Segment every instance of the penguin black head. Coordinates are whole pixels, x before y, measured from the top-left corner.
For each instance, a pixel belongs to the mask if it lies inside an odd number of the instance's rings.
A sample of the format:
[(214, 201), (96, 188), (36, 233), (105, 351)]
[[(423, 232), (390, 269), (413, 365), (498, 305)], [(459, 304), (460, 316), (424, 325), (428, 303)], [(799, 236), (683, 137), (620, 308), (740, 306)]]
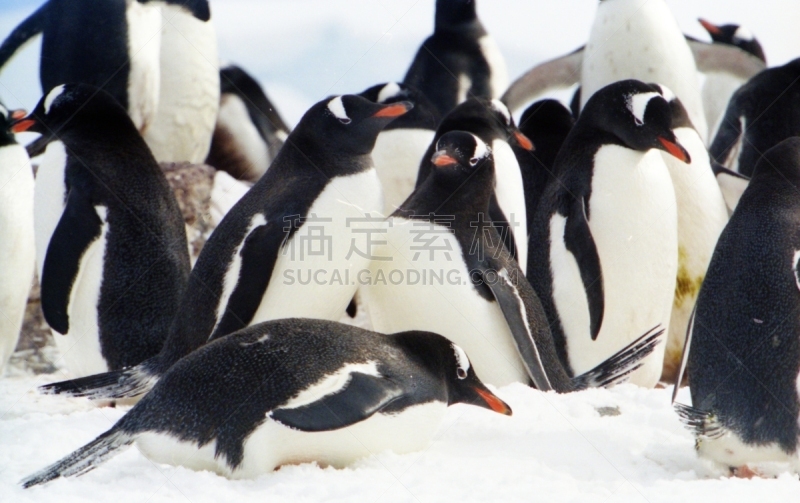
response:
[(489, 143), (496, 139), (502, 139), (513, 145), (529, 151), (535, 150), (534, 145), (517, 127), (506, 105), (499, 100), (492, 100), (480, 98), (470, 98), (457, 106), (444, 118), (439, 126), (438, 131), (442, 132), (458, 130), (467, 131), (473, 133)]
[(662, 150), (687, 163), (691, 162), (690, 156), (684, 147), (679, 144), (672, 130), (672, 110), (667, 100), (672, 94), (665, 98), (662, 88), (631, 79), (615, 82), (597, 91), (589, 100), (576, 124), (589, 124), (616, 137), (623, 145), (635, 150), (644, 151), (654, 148)]
[(137, 0), (141, 3), (165, 3), (169, 5), (179, 6), (182, 7), (192, 14), (196, 18), (205, 22), (211, 19), (210, 7), (207, 0)]
[(327, 98), (311, 107), (301, 119), (291, 136), (295, 144), (302, 152), (304, 140), (322, 145), (334, 152), (341, 151), (356, 155), (366, 155), (372, 152), (379, 132), (394, 119), (404, 114), (413, 108), (412, 102), (403, 101), (384, 105), (375, 103), (357, 95), (344, 95)]
[(414, 108), (408, 113), (391, 122), (385, 129), (396, 129), (409, 128), (435, 130), (441, 119), (438, 109), (433, 104), (423, 93), (411, 86), (395, 82), (390, 82), (373, 86), (358, 95), (379, 104), (388, 104), (406, 101), (413, 103)]
[(464, 177), (471, 175), (492, 160), (491, 151), (483, 141), (473, 134), (462, 131), (450, 131), (438, 139), (436, 149), (431, 159), (434, 169), (435, 176), (447, 179), (463, 180)]
[(800, 189), (800, 137), (795, 136), (786, 139), (776, 145), (763, 154), (756, 166), (746, 193), (753, 187), (759, 186), (763, 181), (770, 180), (782, 188), (790, 184), (794, 186), (793, 195)]
[(755, 56), (766, 63), (765, 54), (761, 45), (749, 30), (739, 25), (732, 24), (722, 25), (719, 26), (701, 18), (697, 19), (709, 34), (714, 42), (727, 44), (735, 46)]
[(24, 110), (16, 110), (10, 111), (0, 102), (0, 147), (5, 147), (5, 146), (17, 143), (12, 130), (13, 123), (25, 117), (26, 113)]
[(661, 94), (668, 102), (670, 107), (672, 118), (672, 129), (683, 128), (690, 128), (695, 129), (689, 117), (688, 113), (679, 98), (673, 94), (671, 90), (665, 86), (660, 84), (652, 83), (650, 85), (659, 89)]
[(525, 110), (520, 118), (519, 125), (520, 131), (527, 137), (532, 140), (538, 137), (547, 136), (554, 136), (565, 137), (573, 127), (575, 121), (570, 110), (558, 101), (553, 99), (544, 99), (536, 102), (532, 104)]
[(436, 4), (435, 25), (437, 29), (442, 28), (455, 28), (465, 24), (471, 23), (477, 19), (476, 8), (476, 0), (437, 0)]
[(405, 348), (408, 355), (414, 358), (435, 375), (439, 375), (447, 385), (448, 405), (462, 403), (480, 406), (505, 415), (513, 415), (510, 407), (487, 388), (478, 377), (473, 368), (465, 351), (461, 348), (440, 335), (429, 332), (411, 331), (393, 335), (398, 343)]

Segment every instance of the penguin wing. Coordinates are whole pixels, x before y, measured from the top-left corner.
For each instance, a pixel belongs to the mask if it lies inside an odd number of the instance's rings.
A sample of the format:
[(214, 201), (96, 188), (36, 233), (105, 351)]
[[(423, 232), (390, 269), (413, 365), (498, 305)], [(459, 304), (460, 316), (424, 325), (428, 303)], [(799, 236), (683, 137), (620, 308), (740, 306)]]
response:
[(579, 268), (588, 303), (590, 318), (590, 331), (592, 340), (596, 340), (602, 324), (604, 313), (604, 292), (602, 270), (598, 253), (589, 225), (586, 210), (585, 198), (574, 198), (569, 209), (564, 232), (564, 239), (566, 248), (574, 257)]
[(568, 87), (579, 81), (582, 67), (584, 46), (569, 54), (546, 62), (536, 66), (514, 81), (501, 98), (508, 108), (513, 111), (550, 89)]
[(66, 334), (69, 329), (68, 309), (72, 288), (79, 271), (82, 257), (93, 242), (100, 237), (103, 223), (87, 194), (73, 189), (69, 193), (66, 205), (58, 224), (50, 240), (45, 257), (41, 281), (41, 305), (45, 320), (53, 329), (62, 334)]
[(698, 71), (704, 73), (715, 72), (728, 74), (746, 81), (766, 68), (766, 63), (757, 57), (735, 46), (722, 43), (708, 43), (690, 39), (686, 39), (693, 53)]
[(737, 164), (743, 137), (743, 127), (744, 117), (743, 112), (739, 110), (736, 98), (738, 95), (738, 91), (732, 97), (709, 149), (709, 153), (712, 159), (724, 167), (731, 169), (737, 169), (733, 166)]
[(696, 311), (696, 303), (691, 314), (688, 326), (678, 374), (672, 395), (671, 402), (674, 405), (686, 368), (691, 345), (695, 321)]
[(336, 430), (363, 421), (404, 395), (403, 390), (396, 384), (385, 377), (370, 375), (353, 371), (347, 384), (341, 389), (331, 394), (326, 395), (311, 403), (295, 408), (278, 408), (271, 412), (270, 418), (285, 425), (302, 431), (313, 432)]
[(712, 161), (712, 168), (729, 212), (734, 211), (743, 193), (749, 184), (749, 178), (736, 172), (723, 167), (714, 161)]
[(16, 51), (30, 39), (43, 31), (49, 9), (50, 2), (45, 2), (44, 4), (15, 28), (3, 42), (0, 46), (0, 68), (2, 68), (6, 63), (16, 52)]

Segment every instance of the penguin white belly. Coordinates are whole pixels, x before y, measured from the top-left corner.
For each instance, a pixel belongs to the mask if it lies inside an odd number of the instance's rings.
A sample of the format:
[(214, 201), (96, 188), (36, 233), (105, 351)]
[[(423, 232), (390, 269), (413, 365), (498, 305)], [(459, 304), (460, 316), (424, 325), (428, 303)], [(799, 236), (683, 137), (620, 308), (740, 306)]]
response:
[(52, 141), (47, 147), (37, 171), (34, 188), (34, 211), (36, 258), (38, 277), (41, 279), (43, 265), (49, 243), (65, 208), (66, 189), (65, 178), (65, 172), (67, 157), (64, 145), (61, 141)]
[(181, 7), (162, 5), (163, 24), (160, 53), (160, 92), (157, 116), (144, 133), (144, 137), (158, 162), (182, 162), (201, 163), (207, 157), (219, 107), (219, 74), (216, 35), (211, 21), (203, 22), (195, 18)]
[[(495, 192), (498, 203), (508, 222), (514, 222), (512, 227), (517, 253), (517, 262), (522, 265), (527, 264), (528, 245), (528, 229), (526, 215), (525, 197), (521, 173), (517, 159), (508, 143), (502, 140), (496, 140), (491, 143), (495, 162), (496, 178)], [(521, 265), (520, 269), (524, 271), (527, 267)]]
[(15, 348), (18, 340), (33, 276), (35, 267), (35, 244), (33, 214), (34, 181), (30, 161), (24, 148), (19, 145), (14, 144), (0, 148), (0, 263), (3, 279), (0, 283), (0, 350), (0, 376), (5, 365)]
[(399, 454), (422, 450), (430, 443), (446, 412), (447, 406), (441, 402), (430, 402), (405, 409), (396, 414), (385, 414), (377, 413), (365, 420), (338, 430), (318, 432), (304, 432), (287, 427), (271, 419), (267, 420), (255, 429), (245, 441), (242, 464), (235, 470), (231, 471), (224, 456), (215, 459), (216, 440), (198, 449), (197, 443), (181, 441), (170, 435), (150, 432), (141, 435), (135, 444), (145, 456), (156, 462), (183, 466), (198, 470), (209, 470), (234, 479), (255, 478), (283, 465), (316, 462), (323, 466), (344, 467), (361, 458), (389, 450)]
[(444, 336), (464, 349), (481, 381), (500, 387), (514, 382), (528, 383), (529, 379), (518, 353), (511, 332), (498, 304), (486, 300), (479, 295), (471, 283), (459, 243), (447, 227), (423, 221), (412, 221), (397, 217), (389, 221), (387, 245), (380, 248), (376, 257), (391, 257), (391, 261), (381, 260), (373, 261), (370, 274), (358, 277), (374, 330), (385, 333), (392, 333), (409, 330), (428, 330)]
[(130, 56), (130, 72), (128, 80), (128, 112), (135, 125), (140, 132), (146, 130), (155, 117), (158, 109), (160, 80), (161, 13), (159, 6), (142, 4), (137, 1), (127, 3), (126, 15), (128, 30), (128, 52)]
[(261, 176), (266, 172), (272, 160), (266, 143), (256, 128), (251, 119), (246, 106), (239, 96), (227, 93), (221, 96), (218, 119), (216, 127), (226, 130), (235, 144), (235, 151), (245, 159), (249, 166), (251, 171), (256, 172)]
[[(333, 178), (318, 196), (307, 213), (310, 217), (286, 244), (278, 255), (267, 290), (251, 323), (283, 318), (298, 317), (339, 320), (356, 291), (356, 277), (359, 271), (369, 269), (369, 230), (384, 228), (381, 212), (383, 201), (380, 182), (374, 168), (361, 173)], [(382, 235), (374, 232), (372, 240), (380, 240)], [(371, 221), (363, 221), (369, 213)]]
[(385, 204), (384, 209), (384, 215), (391, 215), (407, 198), (414, 190), (420, 163), (435, 135), (435, 131), (420, 129), (395, 129), (382, 131), (379, 135), (372, 153), (373, 161), (383, 188)]
[(210, 214), (212, 227), (216, 228), (224, 217), (247, 192), (253, 186), (249, 183), (237, 180), (225, 171), (217, 171), (214, 176), (210, 199)]
[[(746, 465), (767, 475), (776, 468), (773, 464), (779, 463), (783, 465), (774, 476), (787, 470), (787, 469), (796, 473), (800, 472), (800, 460), (797, 453), (785, 453), (776, 442), (763, 445), (747, 444), (736, 434), (728, 430), (721, 438), (697, 438), (696, 446), (699, 456), (716, 462), (727, 468), (731, 467), (738, 468)], [(762, 467), (762, 463), (768, 465)]]
[(698, 134), (690, 128), (680, 128), (675, 130), (678, 141), (689, 151), (692, 162), (688, 165), (667, 154), (662, 153), (674, 187), (678, 212), (678, 272), (664, 362), (664, 376), (677, 375), (682, 355), (686, 332), (691, 314), (720, 234), (728, 222), (728, 211), (719, 186), (710, 166), (708, 153)]
[(486, 35), (478, 40), (479, 45), (482, 53), (489, 66), (490, 76), (491, 98), (499, 98), (509, 86), (509, 80), (506, 62), (494, 38), (489, 35)]
[[(604, 317), (597, 339), (592, 342), (587, 323), (580, 332), (565, 329), (569, 360), (576, 376), (591, 369), (658, 324), (668, 331), (677, 273), (677, 216), (675, 195), (669, 174), (659, 151), (652, 150), (645, 154), (614, 145), (602, 146), (595, 156), (591, 196), (589, 202), (589, 226), (597, 248), (603, 275), (604, 289)], [(630, 382), (649, 387), (655, 386), (661, 376), (664, 348), (663, 341), (643, 362), (643, 366), (631, 375)], [(573, 300), (563, 295), (555, 297), (558, 312), (568, 312), (569, 305), (562, 304)], [(582, 282), (572, 282), (572, 295), (586, 298)]]
[(634, 78), (645, 82), (664, 84), (678, 96), (685, 107), (693, 124), (705, 141), (707, 137), (707, 127), (701, 97), (696, 66), (692, 53), (673, 15), (663, 0), (615, 0), (600, 3), (584, 53), (581, 74), (581, 109), (593, 94), (603, 87), (616, 81)]
[(707, 73), (702, 89), (702, 98), (706, 120), (709, 128), (709, 138), (713, 139), (718, 131), (720, 122), (724, 116), (731, 97), (736, 90), (743, 84), (742, 80), (728, 74), (716, 73)]

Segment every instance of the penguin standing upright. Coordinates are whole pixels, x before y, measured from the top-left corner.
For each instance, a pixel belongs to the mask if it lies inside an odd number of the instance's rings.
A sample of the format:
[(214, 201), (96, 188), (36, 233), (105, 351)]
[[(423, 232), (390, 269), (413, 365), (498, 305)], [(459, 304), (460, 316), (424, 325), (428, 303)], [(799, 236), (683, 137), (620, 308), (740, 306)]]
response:
[(42, 133), (45, 142), (52, 141), (38, 170), (35, 187), (35, 210), (36, 252), (41, 289), (41, 304), (45, 320), (56, 333), (55, 339), (69, 370), (79, 376), (119, 369), (135, 365), (158, 353), (185, 288), (190, 266), (184, 222), (177, 201), (163, 174), (129, 117), (108, 93), (85, 84), (66, 84), (55, 88), (42, 98), (32, 113), (12, 126), (15, 132), (28, 131)]
[(62, 83), (82, 83), (102, 88), (114, 97), (121, 106), (127, 110), (137, 129), (143, 131), (153, 122), (159, 103), (160, 72), (159, 61), (161, 34), (161, 17), (159, 8), (139, 1), (123, 0), (48, 0), (11, 32), (0, 47), (0, 69), (26, 41), (40, 33), (43, 35), (40, 64), (40, 80), (43, 94)]
[(219, 112), (209, 153), (205, 163), (225, 171), (238, 180), (255, 182), (264, 174), (282, 146), (290, 131), (256, 80), (238, 66), (230, 65), (220, 70), (220, 86), (221, 90)]
[(668, 100), (672, 113), (672, 129), (680, 145), (685, 147), (691, 159), (688, 164), (667, 153), (662, 154), (674, 187), (678, 213), (678, 271), (661, 380), (672, 383), (677, 376), (689, 321), (704, 277), (720, 234), (728, 221), (728, 208), (710, 163), (708, 152), (699, 135), (693, 127), (681, 102), (664, 86), (659, 86), (662, 95)]
[(419, 90), (429, 98), (437, 108), (440, 116), (444, 116), (460, 103), (471, 97), (492, 99), (500, 96), (508, 85), (508, 73), (505, 61), (495, 41), (486, 31), (476, 15), (476, 0), (437, 0), (434, 33), (426, 40), (418, 51), (404, 79), (403, 83)]
[(499, 387), (513, 382), (532, 383), (539, 389), (565, 392), (614, 382), (627, 375), (656, 344), (659, 333), (650, 333), (583, 375), (570, 379), (557, 358), (549, 328), (537, 295), (527, 282), (517, 262), (510, 256), (492, 222), (487, 218), (494, 176), (492, 151), (479, 137), (465, 131), (450, 131), (438, 139), (431, 161), (430, 175), (389, 220), (383, 245), (377, 248), (369, 276), (359, 276), (363, 295), (375, 330), (389, 333), (402, 330), (431, 330), (442, 334), (471, 354), (477, 375), (486, 382)]
[(328, 321), (304, 319), (283, 319), (254, 325), (210, 344), (189, 355), (171, 368), (151, 391), (108, 431), (72, 454), (26, 479), (22, 485), (29, 487), (59, 478), (86, 473), (134, 442), (142, 453), (154, 461), (214, 472), (233, 478), (254, 478), (286, 464), (314, 462), (341, 468), (364, 456), (388, 450), (403, 453), (424, 449), (434, 437), (450, 404), (461, 403), (476, 405), (509, 416), (512, 410), (480, 381), (464, 350), (438, 334), (417, 331), (386, 335)]
[[(532, 272), (529, 278), (534, 289), (540, 296), (552, 330), (559, 357), (574, 376), (590, 368), (656, 325), (668, 330), (678, 268), (678, 247), (676, 199), (669, 172), (659, 151), (663, 150), (688, 164), (690, 157), (671, 129), (671, 109), (659, 88), (632, 79), (608, 85), (593, 95), (565, 141), (555, 163), (556, 178), (545, 189), (532, 226)], [(654, 387), (661, 375), (664, 345), (660, 345), (631, 377), (633, 384)]]
[(0, 352), (0, 377), (6, 363), (16, 347), (22, 324), (35, 267), (35, 247), (33, 206), (34, 192), (33, 172), (25, 149), (17, 143), (11, 130), (12, 122), (25, 116), (25, 111), (10, 111), (0, 104), (0, 271), (4, 279), (0, 283)]
[(139, 0), (160, 7), (162, 22), (160, 54), (160, 80), (158, 110), (153, 122), (143, 131), (144, 138), (158, 162), (179, 162), (202, 163), (208, 155), (219, 109), (220, 83), (216, 33), (212, 24), (210, 8), (207, 0)]
[(391, 123), (379, 134), (372, 156), (384, 191), (385, 207), (385, 215), (391, 214), (410, 195), (414, 188), (420, 163), (433, 139), (441, 117), (436, 107), (419, 91), (404, 84), (392, 82), (373, 86), (359, 95), (380, 104), (388, 104), (400, 101), (410, 101), (415, 107), (409, 112)]
[(203, 344), (255, 323), (278, 318), (303, 317), (338, 320), (356, 292), (356, 272), (369, 267), (371, 230), (381, 224), (383, 203), (380, 185), (370, 154), (379, 133), (389, 122), (410, 110), (412, 105), (406, 102), (380, 105), (355, 95), (328, 97), (309, 109), (292, 132), (267, 173), (246, 193), (226, 215), (205, 244), (189, 278), (187, 291), (178, 309), (161, 353), (140, 365), (125, 370), (44, 386), (45, 391), (97, 398), (114, 398), (138, 396), (147, 392), (172, 364)]
[(678, 412), (697, 437), (696, 446), (699, 455), (739, 472), (739, 468), (759, 469), (759, 463), (787, 462), (796, 470), (800, 469), (798, 453), (800, 406), (797, 385), (800, 378), (800, 274), (800, 201), (797, 196), (800, 186), (800, 138), (793, 137), (782, 142), (765, 153), (718, 243), (698, 298), (684, 357), (690, 381), (692, 406), (676, 405)]

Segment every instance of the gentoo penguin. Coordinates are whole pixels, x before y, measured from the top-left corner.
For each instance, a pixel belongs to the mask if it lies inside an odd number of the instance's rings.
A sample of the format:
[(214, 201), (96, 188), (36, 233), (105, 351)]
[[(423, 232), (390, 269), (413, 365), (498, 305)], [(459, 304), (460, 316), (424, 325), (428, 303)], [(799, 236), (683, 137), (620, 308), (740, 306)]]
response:
[(661, 380), (670, 383), (677, 377), (687, 329), (697, 296), (720, 234), (728, 221), (728, 208), (710, 163), (708, 152), (700, 136), (693, 127), (681, 102), (664, 86), (659, 86), (664, 97), (669, 103), (672, 113), (672, 129), (680, 145), (685, 147), (691, 159), (688, 165), (665, 151), (662, 155), (670, 174), (677, 204), (678, 228), (678, 271)]
[[(702, 98), (706, 120), (711, 132), (710, 138), (713, 138), (720, 120), (724, 114), (731, 96), (745, 81), (726, 73), (712, 72), (706, 74), (702, 90)], [(700, 23), (710, 35), (713, 42), (735, 46), (761, 60), (766, 66), (766, 58), (762, 46), (749, 30), (742, 26), (731, 24), (718, 26), (703, 19), (698, 19)]]
[(386, 104), (402, 101), (409, 101), (414, 104), (413, 110), (389, 124), (379, 135), (372, 155), (376, 169), (384, 191), (385, 214), (390, 215), (410, 195), (414, 188), (420, 163), (433, 139), (441, 117), (436, 107), (419, 91), (404, 84), (391, 82), (374, 86), (359, 94), (375, 103)]
[(520, 264), (527, 264), (527, 244), (528, 228), (523, 179), (518, 159), (512, 147), (514, 145), (531, 152), (535, 146), (516, 126), (510, 113), (505, 105), (498, 100), (470, 98), (447, 114), (439, 125), (435, 136), (420, 163), (416, 183), (418, 188), (426, 179), (432, 168), (431, 159), (436, 149), (436, 143), (441, 136), (450, 131), (465, 131), (475, 134), (484, 142), (489, 145), (493, 153), (495, 178), (495, 192), (491, 202), (489, 215), (509, 250)]
[(437, 0), (434, 33), (424, 41), (417, 53), (402, 83), (418, 89), (431, 100), (438, 110), (440, 116), (444, 116), (460, 103), (471, 97), (486, 98), (498, 98), (508, 86), (508, 74), (505, 61), (495, 41), (486, 31), (476, 15), (476, 0)]
[(615, 382), (627, 375), (658, 342), (659, 333), (650, 334), (583, 375), (571, 380), (557, 358), (548, 324), (537, 295), (524, 278), (522, 271), (503, 244), (495, 228), (486, 216), (492, 195), (493, 159), (491, 150), (480, 138), (468, 132), (450, 131), (437, 141), (430, 175), (388, 221), (385, 237), (377, 248), (370, 272), (357, 278), (375, 330), (390, 333), (403, 330), (436, 330), (471, 354), (476, 373), (485, 382), (500, 386), (514, 382), (533, 383), (538, 389), (564, 392)]
[(157, 114), (151, 124), (143, 132), (143, 136), (158, 162), (179, 162), (202, 163), (208, 155), (218, 113), (220, 94), (220, 81), (216, 34), (211, 19), (210, 9), (207, 0), (139, 0), (151, 5), (160, 6), (162, 21), (160, 56), (160, 82)]
[(381, 186), (369, 155), (379, 133), (390, 121), (410, 110), (412, 105), (406, 101), (382, 106), (355, 95), (328, 97), (309, 109), (292, 132), (268, 171), (229, 211), (206, 242), (191, 273), (187, 289), (160, 354), (138, 366), (122, 371), (48, 385), (42, 388), (47, 392), (102, 398), (134, 397), (146, 393), (163, 373), (179, 359), (207, 342), (258, 322), (287, 317), (303, 317), (338, 320), (356, 291), (356, 272), (369, 267), (371, 242), (378, 239), (371, 231), (382, 223)]
[(255, 79), (238, 66), (230, 65), (220, 70), (220, 85), (221, 89), (219, 111), (209, 153), (205, 163), (225, 171), (238, 180), (255, 182), (264, 174), (284, 143), (290, 130)]
[(796, 106), (800, 98), (800, 57), (782, 66), (767, 69), (754, 77), (736, 91), (731, 99), (716, 136), (709, 150), (712, 157), (723, 166), (747, 176), (751, 176), (758, 161), (762, 154), (785, 139), (800, 133), (800, 107)]
[(177, 202), (164, 175), (124, 109), (108, 94), (97, 88), (82, 84), (66, 84), (55, 88), (42, 98), (32, 113), (14, 124), (14, 132), (29, 131), (41, 133), (50, 144), (37, 172), (35, 188), (35, 211), (36, 253), (41, 289), (42, 310), (46, 321), (55, 332), (56, 343), (70, 371), (78, 377), (136, 365), (159, 352), (186, 285), (190, 266), (184, 222)]
[(11, 130), (11, 123), (25, 116), (25, 111), (10, 111), (0, 104), (0, 271), (4, 277), (0, 285), (0, 367), (0, 376), (5, 365), (15, 348), (19, 337), (35, 267), (35, 248), (33, 206), (34, 190), (33, 172), (25, 149), (17, 143)]
[(251, 478), (270, 472), (284, 464), (310, 462), (343, 467), (360, 458), (387, 450), (403, 453), (425, 449), (437, 431), (449, 405), (460, 403), (475, 405), (508, 416), (513, 411), (481, 382), (463, 349), (434, 332), (411, 331), (387, 335), (328, 321), (294, 318), (261, 323), (242, 330), (199, 349), (173, 366), (150, 392), (109, 430), (73, 453), (21, 482), (26, 488), (59, 478), (84, 474), (135, 442), (140, 451), (152, 461), (212, 471), (234, 479)]
[[(668, 330), (678, 269), (678, 247), (676, 199), (669, 171), (660, 153), (665, 151), (687, 164), (692, 160), (671, 129), (671, 107), (658, 87), (633, 80), (625, 80), (605, 87), (592, 96), (573, 127), (555, 161), (556, 178), (546, 186), (531, 229), (532, 257), (531, 284), (540, 297), (551, 328), (559, 356), (571, 375), (577, 375), (596, 365), (654, 326)], [(661, 375), (664, 345), (660, 345), (631, 378), (632, 383), (650, 387), (657, 383)]]
[[(532, 222), (534, 218), (536, 209), (547, 182), (553, 177), (554, 161), (563, 143), (574, 124), (574, 119), (569, 110), (556, 100), (546, 99), (534, 103), (524, 111), (520, 118), (519, 129), (536, 147), (536, 151), (531, 151), (515, 146), (513, 148), (520, 165), (523, 181), (526, 209), (526, 222)], [(530, 271), (532, 254), (528, 253), (528, 261), (524, 264), (526, 271)], [(529, 249), (537, 244), (528, 242)]]
[(800, 185), (800, 138), (794, 137), (783, 141), (765, 153), (727, 226), (721, 235), (699, 295), (688, 339), (683, 365), (687, 364), (693, 406), (676, 405), (677, 411), (697, 436), (696, 447), (699, 455), (735, 469), (766, 462), (787, 462), (800, 470), (798, 451), (800, 408), (797, 385), (800, 374), (800, 320), (797, 315), (800, 304), (800, 272), (797, 267), (800, 256), (800, 201), (797, 196)]
[(587, 45), (567, 55), (536, 66), (514, 82), (501, 98), (512, 110), (516, 110), (548, 89), (555, 87), (569, 87), (579, 81), (581, 88), (580, 100), (582, 109), (594, 93), (606, 85), (624, 79), (637, 79), (649, 82), (658, 82), (667, 86), (680, 98), (687, 110), (691, 121), (703, 139), (707, 139), (707, 129), (696, 71), (706, 72), (717, 71), (730, 73), (746, 80), (765, 68), (764, 63), (757, 58), (737, 48), (724, 44), (710, 44), (686, 39), (664, 0), (600, 0)]
[(40, 33), (43, 35), (40, 64), (40, 78), (43, 94), (62, 83), (83, 83), (102, 88), (111, 95), (127, 110), (137, 129), (144, 131), (152, 122), (158, 109), (160, 78), (159, 58), (161, 37), (161, 17), (159, 8), (138, 1), (120, 0), (49, 0), (11, 32), (0, 47), (0, 69), (26, 41)]

